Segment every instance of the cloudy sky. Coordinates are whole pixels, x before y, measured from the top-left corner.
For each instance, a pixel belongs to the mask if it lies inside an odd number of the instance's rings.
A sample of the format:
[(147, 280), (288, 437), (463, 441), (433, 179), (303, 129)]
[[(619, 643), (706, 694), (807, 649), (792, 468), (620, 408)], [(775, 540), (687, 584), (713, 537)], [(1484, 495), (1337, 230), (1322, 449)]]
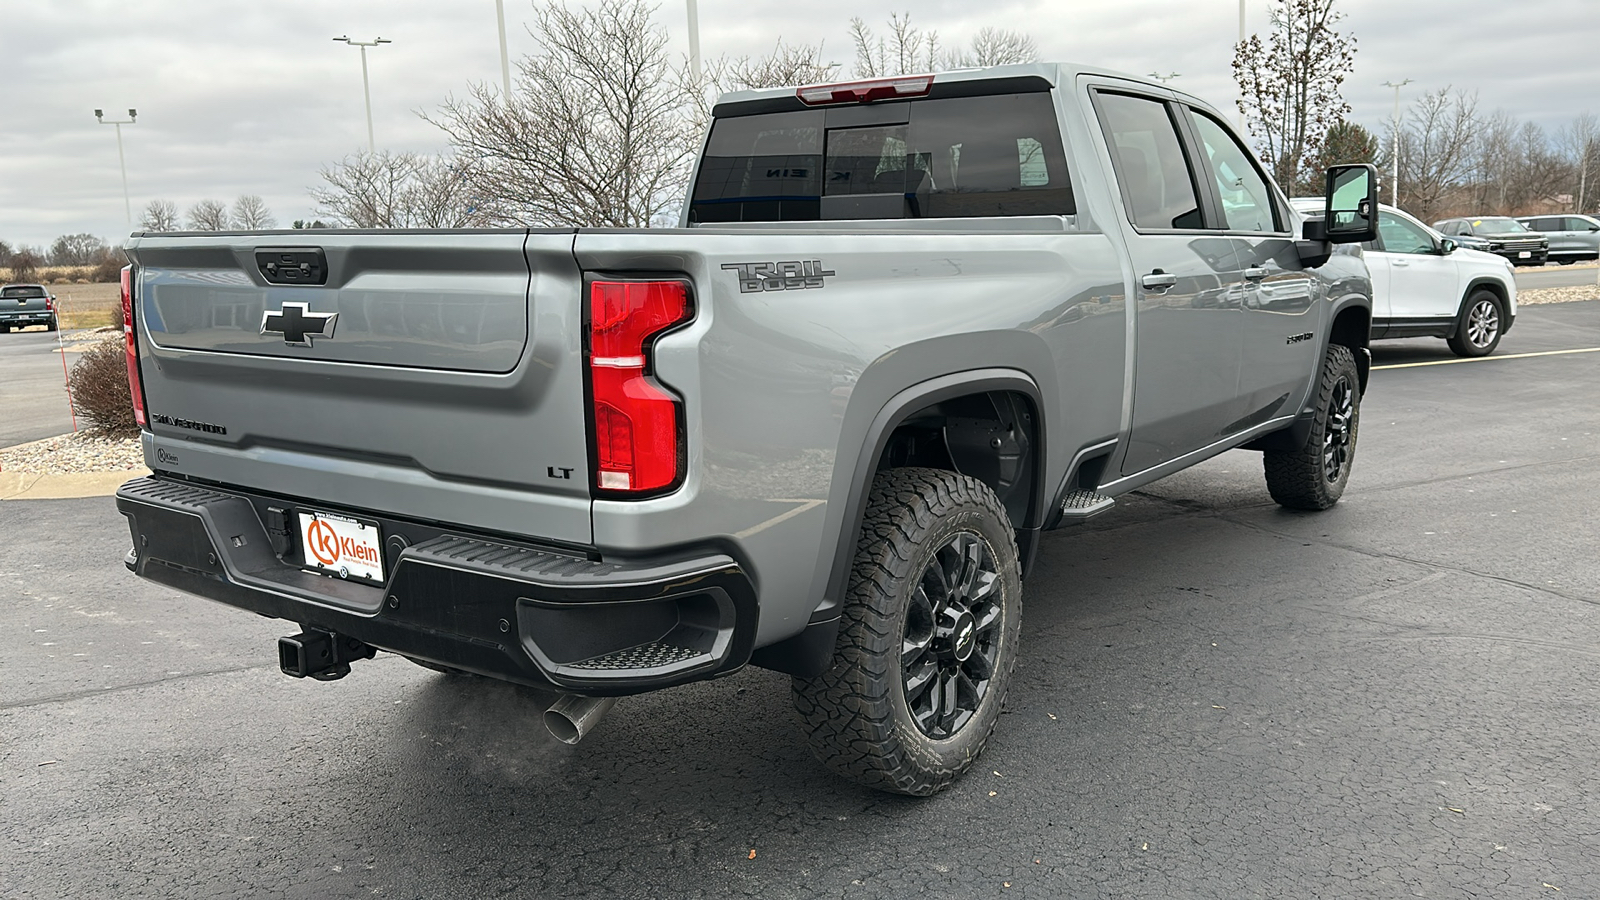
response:
[[(393, 43), (369, 52), (376, 138), (379, 148), (437, 151), (446, 147), (442, 134), (416, 116), (471, 82), (500, 79), (494, 0), (118, 0), (0, 0), (0, 241), (43, 246), (61, 233), (89, 231), (116, 242), (126, 233), (114, 129), (95, 123), (94, 107), (120, 116), (137, 107), (138, 124), (122, 127), (134, 216), (151, 198), (169, 199), (183, 211), (199, 199), (261, 194), (282, 224), (313, 214), (307, 191), (322, 165), (366, 146), (358, 50), (330, 39), (388, 37)], [(810, 0), (699, 0), (704, 54), (760, 55), (781, 35), (790, 43), (823, 41), (827, 58), (849, 65), (848, 22), (853, 15), (881, 24), (893, 10), (911, 9), (916, 24), (937, 30), (946, 45), (961, 43), (986, 24), (1032, 34), (1044, 59), (1082, 61), (1138, 73), (1180, 73), (1176, 84), (1230, 111), (1235, 93), (1228, 68), (1239, 22), (1236, 0)], [(1406, 97), (1447, 86), (1478, 92), (1482, 109), (1500, 108), (1555, 131), (1580, 111), (1600, 111), (1600, 1), (1586, 0), (1338, 0), (1360, 48), (1346, 93), (1358, 121), (1377, 127), (1391, 115), (1393, 95), (1381, 82), (1412, 78)], [(537, 49), (525, 26), (532, 8), (527, 0), (505, 0), (513, 58)], [(667, 0), (657, 13), (677, 53), (687, 53), (683, 0)], [(1247, 0), (1249, 31), (1266, 30), (1268, 0)]]

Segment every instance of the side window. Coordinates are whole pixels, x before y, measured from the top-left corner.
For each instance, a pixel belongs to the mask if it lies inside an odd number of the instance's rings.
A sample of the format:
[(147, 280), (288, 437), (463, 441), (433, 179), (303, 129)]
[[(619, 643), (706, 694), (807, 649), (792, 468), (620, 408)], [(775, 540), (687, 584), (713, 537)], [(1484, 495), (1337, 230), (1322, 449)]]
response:
[(1379, 230), (1384, 252), (1419, 255), (1433, 253), (1435, 249), (1432, 239), (1427, 233), (1407, 220), (1388, 212), (1380, 212), (1379, 223)]
[(1221, 198), (1227, 231), (1272, 232), (1280, 231), (1270, 188), (1251, 160), (1249, 155), (1233, 136), (1208, 115), (1192, 110), (1187, 110), (1202, 143), (1208, 170), (1214, 179)]
[(1162, 101), (1119, 94), (1100, 93), (1097, 100), (1102, 125), (1112, 152), (1113, 164), (1127, 204), (1129, 218), (1136, 227), (1155, 229), (1198, 229), (1204, 226), (1190, 169), (1166, 104)]

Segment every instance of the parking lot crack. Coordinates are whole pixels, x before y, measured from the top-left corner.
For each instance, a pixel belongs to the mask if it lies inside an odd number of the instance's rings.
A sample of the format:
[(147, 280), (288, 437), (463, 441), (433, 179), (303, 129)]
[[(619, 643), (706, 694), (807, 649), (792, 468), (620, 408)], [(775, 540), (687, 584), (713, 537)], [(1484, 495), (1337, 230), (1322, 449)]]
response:
[(1458, 566), (1347, 544), (1334, 540), (1284, 532), (1218, 511), (1215, 517), (1221, 520), (1280, 538), (1305, 543), (1313, 543), (1377, 559), (1397, 561), (1429, 569), (1498, 582), (1515, 588), (1591, 605), (1600, 605), (1600, 600), (1568, 592), (1546, 585), (1538, 585), (1503, 576), (1473, 570)]
[(71, 692), (56, 695), (28, 698), (0, 703), (0, 711), (5, 711), (93, 698), (106, 695), (132, 691), (173, 682), (266, 669), (275, 670), (277, 665), (259, 664), (187, 673), (139, 682)]

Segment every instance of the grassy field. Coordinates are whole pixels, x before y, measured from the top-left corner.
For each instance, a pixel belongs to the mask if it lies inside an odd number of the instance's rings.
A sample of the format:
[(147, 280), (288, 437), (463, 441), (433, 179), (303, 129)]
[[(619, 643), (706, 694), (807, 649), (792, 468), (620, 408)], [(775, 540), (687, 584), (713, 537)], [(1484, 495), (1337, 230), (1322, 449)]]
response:
[[(115, 283), (100, 284), (62, 284), (52, 285), (48, 288), (57, 298), (58, 317), (61, 327), (65, 330), (100, 327), (120, 324), (120, 285)], [(42, 331), (44, 326), (35, 326)]]

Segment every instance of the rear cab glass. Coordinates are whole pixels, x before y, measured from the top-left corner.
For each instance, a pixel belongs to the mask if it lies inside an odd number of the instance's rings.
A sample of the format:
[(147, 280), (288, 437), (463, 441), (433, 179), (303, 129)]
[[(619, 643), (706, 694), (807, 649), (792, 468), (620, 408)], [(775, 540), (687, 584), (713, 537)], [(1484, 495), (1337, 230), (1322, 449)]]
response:
[(841, 106), (723, 117), (714, 121), (692, 196), (690, 223), (1067, 215), (1076, 210), (1051, 93), (1038, 91)]
[(7, 286), (0, 289), (0, 299), (24, 299), (43, 298), (47, 296), (45, 290), (38, 286)]

